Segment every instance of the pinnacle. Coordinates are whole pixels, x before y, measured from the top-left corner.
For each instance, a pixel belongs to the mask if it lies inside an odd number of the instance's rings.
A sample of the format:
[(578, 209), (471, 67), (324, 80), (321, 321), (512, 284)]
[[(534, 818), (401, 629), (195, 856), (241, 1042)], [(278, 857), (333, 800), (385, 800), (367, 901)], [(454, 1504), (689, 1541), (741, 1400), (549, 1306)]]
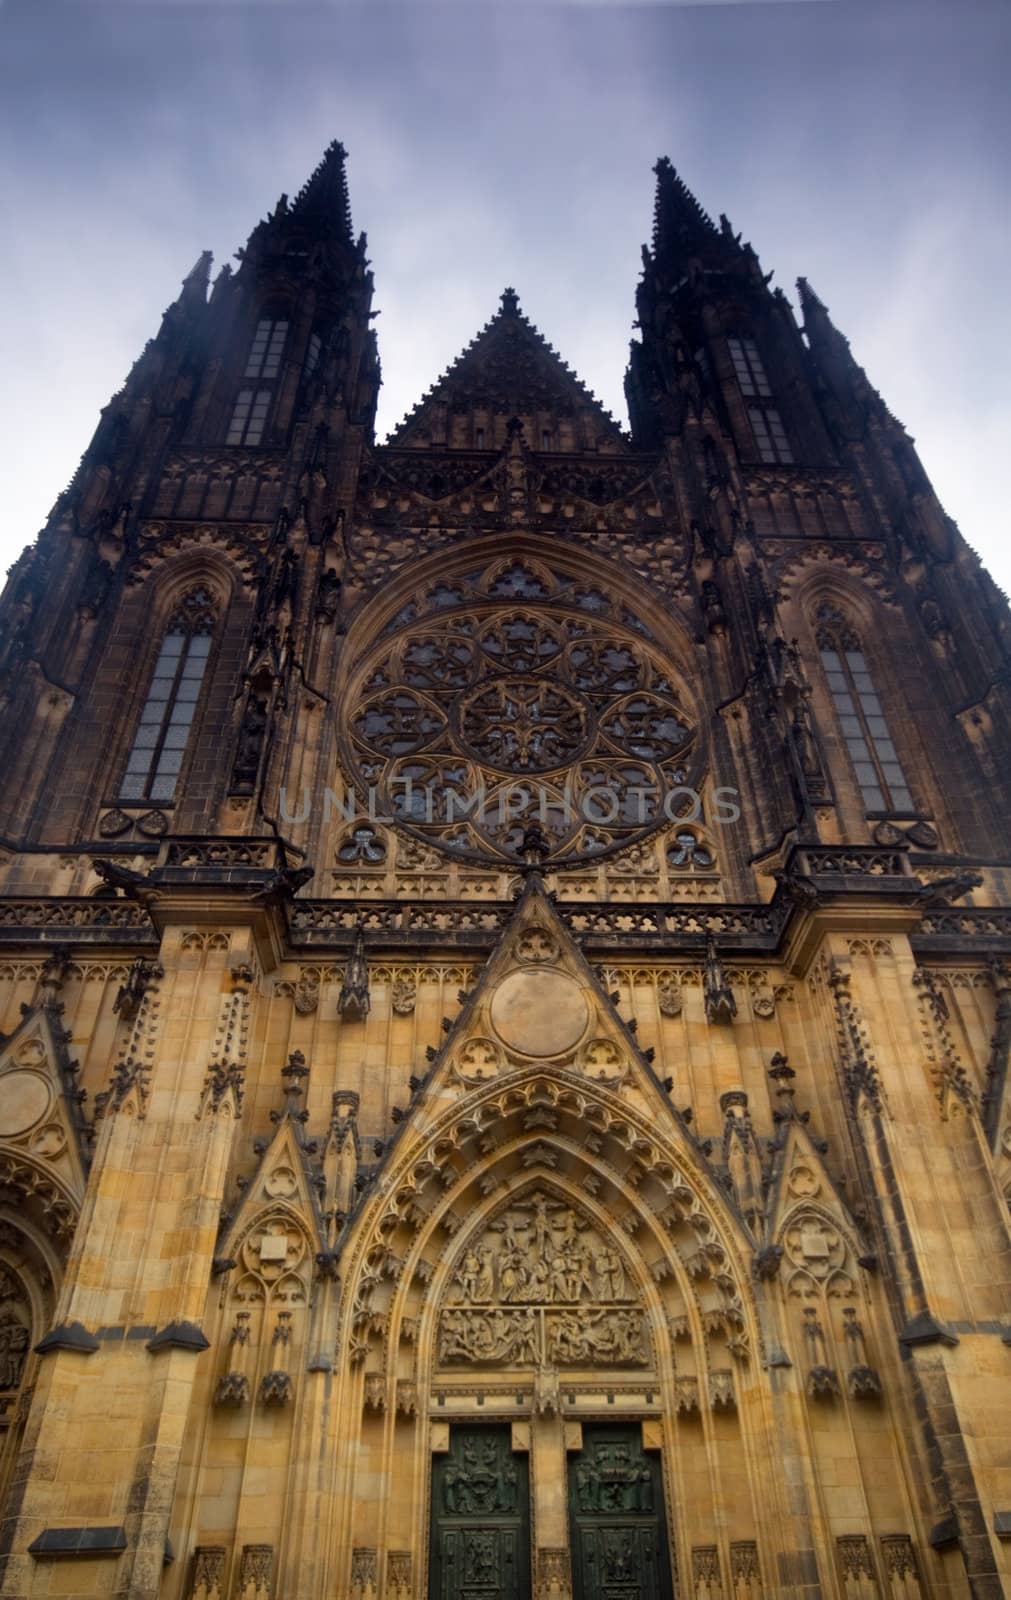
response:
[(213, 253), (209, 250), (204, 250), (186, 276), (183, 281), (184, 286), (200, 286), (205, 289), (209, 283), (211, 267), (213, 262)]
[(800, 276), (797, 280), (797, 287), (802, 307), (806, 310), (809, 307), (828, 313), (828, 308), (813, 289), (806, 277)]
[(701, 206), (667, 157), (660, 157), (654, 168), (657, 179), (654, 217), (653, 244), (654, 255), (662, 253), (691, 236), (716, 235), (717, 229), (711, 217)]
[(345, 165), (347, 152), (342, 144), (335, 140), (326, 149), (320, 161), (289, 207), (289, 215), (300, 220), (311, 221), (314, 231), (318, 232), (322, 229), (346, 239), (349, 244), (353, 243), (350, 208)]

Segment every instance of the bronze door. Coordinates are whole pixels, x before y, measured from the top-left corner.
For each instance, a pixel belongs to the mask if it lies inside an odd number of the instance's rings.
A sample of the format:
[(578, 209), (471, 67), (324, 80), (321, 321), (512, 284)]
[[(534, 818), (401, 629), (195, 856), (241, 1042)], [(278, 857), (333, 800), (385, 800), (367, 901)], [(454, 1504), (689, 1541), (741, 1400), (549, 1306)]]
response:
[(669, 1600), (673, 1593), (659, 1457), (642, 1449), (641, 1426), (603, 1426), (584, 1426), (582, 1450), (569, 1457), (569, 1486), (574, 1600)]
[(527, 1456), (512, 1453), (510, 1427), (453, 1426), (448, 1453), (433, 1457), (431, 1555), (429, 1600), (530, 1600), (529, 1485)]

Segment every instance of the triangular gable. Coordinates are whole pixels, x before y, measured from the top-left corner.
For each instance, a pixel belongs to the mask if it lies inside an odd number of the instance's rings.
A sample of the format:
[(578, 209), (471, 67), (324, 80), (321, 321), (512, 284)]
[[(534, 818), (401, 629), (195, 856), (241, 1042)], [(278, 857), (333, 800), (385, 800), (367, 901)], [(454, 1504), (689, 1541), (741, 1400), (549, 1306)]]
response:
[(427, 448), (439, 439), (445, 413), (484, 411), (497, 417), (520, 418), (527, 423), (528, 444), (538, 448), (541, 439), (534, 435), (532, 419), (545, 413), (580, 420), (588, 441), (602, 437), (622, 452), (631, 448), (616, 421), (520, 310), (514, 290), (505, 290), (499, 310), (385, 442), (390, 446)]
[(814, 1139), (799, 1116), (786, 1122), (773, 1158), (768, 1197), (766, 1239), (782, 1251), (788, 1292), (801, 1295), (821, 1283), (831, 1294), (836, 1280), (851, 1279), (857, 1262), (869, 1251), (844, 1199), (826, 1167), (820, 1142)]
[[(539, 873), (530, 869), (515, 912), (446, 1037), (398, 1122), (339, 1241), (342, 1277), (352, 1296), (350, 1359), (381, 1384), (379, 1339), (387, 1336), (393, 1299), (405, 1285), (403, 1336), (413, 1345), (429, 1295), (437, 1304), (451, 1281), (481, 1297), (483, 1281), (473, 1277), (485, 1248), (497, 1258), (510, 1230), (530, 1243), (543, 1267), (549, 1233), (558, 1245), (568, 1229), (596, 1241), (596, 1298), (621, 1302), (636, 1273), (662, 1287), (669, 1334), (679, 1345), (678, 1363), (697, 1407), (701, 1368), (692, 1365), (694, 1339), (712, 1368), (712, 1404), (734, 1403), (730, 1361), (748, 1360), (751, 1339), (739, 1251), (750, 1242), (738, 1208), (653, 1070), (650, 1052), (642, 1051), (552, 904)], [(458, 1305), (451, 1304), (439, 1332), (440, 1361), (464, 1360)], [(558, 1279), (560, 1299), (591, 1304), (585, 1254), (580, 1281)], [(604, 1362), (637, 1365), (639, 1345), (617, 1329), (615, 1351)], [(635, 1242), (608, 1253), (604, 1241), (613, 1223)], [(441, 1240), (461, 1232), (462, 1243), (446, 1251)], [(507, 1263), (499, 1260), (495, 1282), (502, 1289)], [(560, 1271), (564, 1247), (553, 1250), (554, 1270)], [(425, 1239), (424, 1259), (412, 1260), (420, 1239)], [(555, 1403), (539, 1393), (538, 1407)], [(550, 1219), (538, 1235), (540, 1213)]]
[(676, 1123), (698, 1160), (698, 1143), (672, 1104), (651, 1065), (652, 1051), (643, 1053), (547, 895), (539, 873), (530, 873), (513, 915), (408, 1109), (401, 1112), (395, 1144), (409, 1131), (418, 1135), (470, 1091), (486, 1086), (491, 1080), (540, 1066), (569, 1073), (622, 1094), (641, 1112)]
[[(290, 1090), (285, 1110), (276, 1114), (277, 1128), (262, 1150), (255, 1173), (244, 1183), (241, 1202), (227, 1220), (218, 1245), (219, 1258), (236, 1261), (238, 1268), (255, 1277), (262, 1275), (269, 1281), (281, 1271), (292, 1271), (301, 1252), (290, 1236), (292, 1223), (310, 1240), (314, 1254), (324, 1253), (327, 1248), (317, 1189), (318, 1168), (313, 1159), (315, 1146), (305, 1139), (301, 1114)], [(282, 1254), (282, 1240), (287, 1252)]]
[(45, 1180), (39, 1192), (54, 1222), (68, 1224), (73, 1205), (79, 1205), (85, 1190), (90, 1151), (89, 1132), (81, 1110), (83, 1096), (77, 1085), (77, 1064), (71, 1060), (66, 1049), (70, 1036), (63, 1026), (60, 1007), (42, 1005), (29, 1010), (17, 1028), (0, 1046), (0, 1148), (24, 1160), (53, 1180), (47, 1201)]

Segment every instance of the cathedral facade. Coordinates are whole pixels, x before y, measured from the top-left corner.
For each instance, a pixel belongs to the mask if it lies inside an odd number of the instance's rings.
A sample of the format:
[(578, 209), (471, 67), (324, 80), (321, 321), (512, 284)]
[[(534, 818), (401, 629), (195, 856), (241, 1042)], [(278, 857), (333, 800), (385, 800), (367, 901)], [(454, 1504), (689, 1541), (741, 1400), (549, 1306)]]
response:
[(103, 417), (71, 484), (12, 572), (0, 606), (0, 1377), (1, 1595), (185, 1600), (941, 1600), (1011, 1594), (1011, 849), (1011, 621), (1005, 600), (939, 504), (914, 448), (804, 279), (800, 320), (724, 217), (715, 223), (662, 160), (628, 372), (629, 431), (603, 410), (505, 291), (491, 320), (384, 444), (373, 433), (380, 376), (365, 239), (352, 233), (343, 149), (334, 144), (298, 196), (282, 200), (213, 283), (203, 256)]

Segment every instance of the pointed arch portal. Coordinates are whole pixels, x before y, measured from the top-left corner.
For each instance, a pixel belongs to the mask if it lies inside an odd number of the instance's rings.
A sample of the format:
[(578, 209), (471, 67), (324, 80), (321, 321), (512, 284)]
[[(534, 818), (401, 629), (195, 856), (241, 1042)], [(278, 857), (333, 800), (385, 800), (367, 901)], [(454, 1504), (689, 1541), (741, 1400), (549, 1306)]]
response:
[[(535, 878), (400, 1128), (385, 1163), (385, 1183), (354, 1220), (344, 1254), (348, 1357), (367, 1410), (393, 1419), (366, 1423), (361, 1437), (376, 1470), (392, 1472), (404, 1501), (424, 1508), (411, 1539), (427, 1556), (431, 1595), (447, 1600), (551, 1594), (552, 1573), (564, 1574), (560, 1595), (650, 1600), (669, 1594), (680, 1475), (710, 1448), (714, 1411), (735, 1422), (737, 1384), (751, 1382), (762, 1341), (742, 1263), (743, 1223), (705, 1171), (698, 1148)], [(762, 1453), (758, 1439), (742, 1443), (747, 1454)], [(527, 1483), (531, 1548), (525, 1551)]]

